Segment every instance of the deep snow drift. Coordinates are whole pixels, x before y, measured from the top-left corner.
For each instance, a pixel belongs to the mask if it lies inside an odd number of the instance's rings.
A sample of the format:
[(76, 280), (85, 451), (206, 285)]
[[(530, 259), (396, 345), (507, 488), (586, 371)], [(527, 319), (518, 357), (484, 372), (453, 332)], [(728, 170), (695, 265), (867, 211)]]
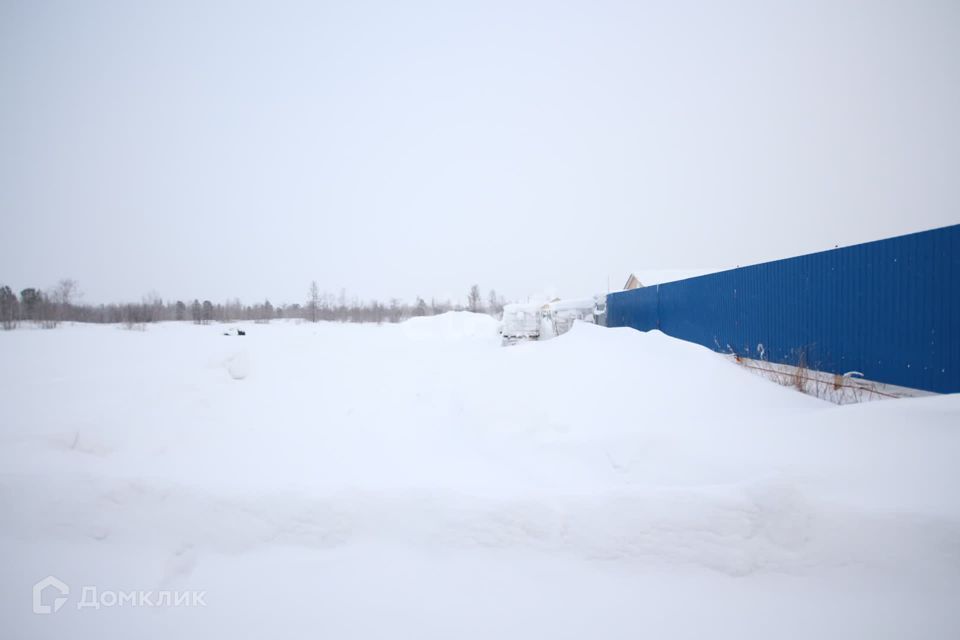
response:
[[(392, 326), (278, 323), (246, 326), (247, 337), (222, 336), (223, 327), (166, 323), (141, 332), (98, 325), (0, 333), (4, 408), (0, 422), (0, 613), (5, 637), (560, 637), (956, 637), (960, 630), (960, 503), (955, 494), (960, 482), (960, 396), (936, 397), (837, 407), (762, 380), (707, 350), (660, 335), (582, 325), (553, 341), (502, 348), (490, 317), (451, 313)], [(206, 607), (76, 607), (86, 584), (104, 591), (205, 591)], [(31, 586), (51, 574), (72, 587), (65, 607), (49, 616), (31, 613)]]

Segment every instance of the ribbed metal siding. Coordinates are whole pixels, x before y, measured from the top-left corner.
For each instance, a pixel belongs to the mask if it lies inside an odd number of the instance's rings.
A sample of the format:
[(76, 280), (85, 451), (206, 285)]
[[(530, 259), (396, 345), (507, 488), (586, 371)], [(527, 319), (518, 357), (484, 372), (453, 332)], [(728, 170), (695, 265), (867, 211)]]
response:
[(797, 364), (802, 353), (809, 367), (833, 373), (861, 371), (867, 379), (936, 392), (960, 392), (960, 224), (949, 227), (727, 271), (608, 296), (608, 326), (629, 326), (642, 330), (657, 328), (670, 335), (718, 350), (755, 358), (762, 356), (773, 362)]
[(607, 309), (606, 326), (612, 327), (628, 326), (642, 331), (646, 331), (658, 328), (658, 307), (657, 286), (652, 286), (607, 295)]

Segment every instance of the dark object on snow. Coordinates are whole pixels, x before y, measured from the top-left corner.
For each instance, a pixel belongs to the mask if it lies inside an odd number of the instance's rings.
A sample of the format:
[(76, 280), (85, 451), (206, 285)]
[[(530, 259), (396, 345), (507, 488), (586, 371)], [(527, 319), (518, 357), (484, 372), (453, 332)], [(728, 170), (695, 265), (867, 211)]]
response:
[(241, 336), (245, 336), (246, 335), (245, 331), (237, 329), (237, 335)]

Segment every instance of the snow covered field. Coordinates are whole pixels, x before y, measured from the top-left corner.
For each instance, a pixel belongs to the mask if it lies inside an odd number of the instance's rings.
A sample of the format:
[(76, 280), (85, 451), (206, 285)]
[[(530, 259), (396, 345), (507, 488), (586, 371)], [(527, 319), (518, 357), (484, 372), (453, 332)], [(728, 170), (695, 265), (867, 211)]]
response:
[[(657, 334), (582, 325), (553, 341), (500, 348), (494, 321), (484, 316), (451, 314), (384, 326), (279, 323), (245, 326), (247, 337), (223, 337), (225, 327), (164, 323), (138, 332), (105, 325), (0, 332), (0, 558), (0, 638), (308, 637), (313, 638), (812, 638), (956, 638), (960, 633), (960, 397), (951, 396), (834, 406), (760, 379), (705, 349)], [(204, 592), (205, 606), (78, 606), (85, 585), (102, 592)], [(31, 611), (31, 586), (51, 574), (71, 587), (60, 611), (42, 616)]]

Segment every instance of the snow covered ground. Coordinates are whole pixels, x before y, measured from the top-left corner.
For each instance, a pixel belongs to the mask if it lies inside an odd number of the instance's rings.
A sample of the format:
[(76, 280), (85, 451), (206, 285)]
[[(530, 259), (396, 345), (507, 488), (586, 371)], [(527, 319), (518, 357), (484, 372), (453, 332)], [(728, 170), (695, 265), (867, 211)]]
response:
[[(309, 637), (314, 638), (812, 638), (954, 638), (960, 636), (960, 397), (946, 396), (837, 407), (768, 382), (700, 347), (655, 334), (580, 325), (556, 340), (501, 349), (493, 319), (469, 314), (451, 314), (389, 326), (278, 323), (246, 326), (246, 337), (221, 336), (225, 327), (169, 323), (134, 332), (107, 325), (0, 332), (0, 637), (11, 638)], [(85, 585), (116, 593), (203, 592), (204, 606), (79, 606)], [(32, 613), (32, 585), (50, 574), (71, 587), (63, 608), (47, 615)]]

